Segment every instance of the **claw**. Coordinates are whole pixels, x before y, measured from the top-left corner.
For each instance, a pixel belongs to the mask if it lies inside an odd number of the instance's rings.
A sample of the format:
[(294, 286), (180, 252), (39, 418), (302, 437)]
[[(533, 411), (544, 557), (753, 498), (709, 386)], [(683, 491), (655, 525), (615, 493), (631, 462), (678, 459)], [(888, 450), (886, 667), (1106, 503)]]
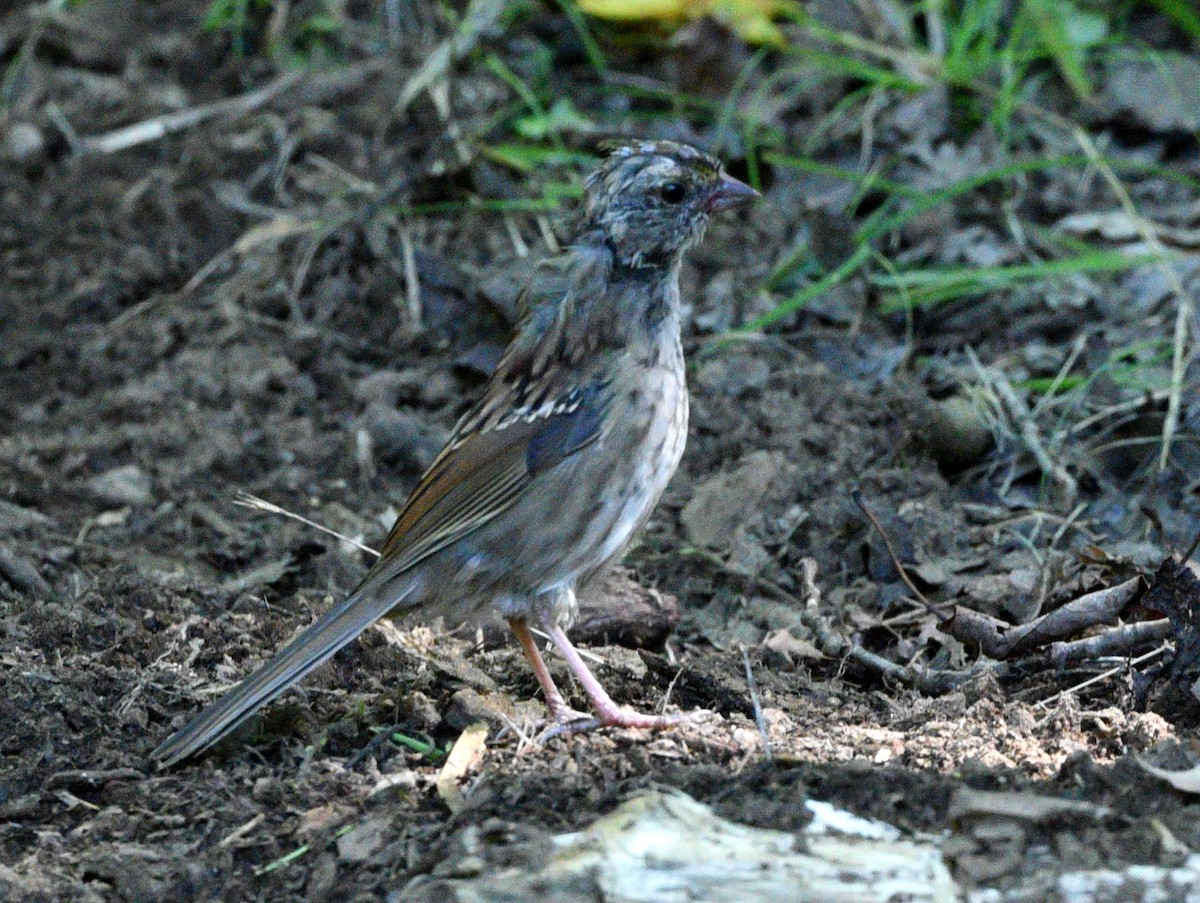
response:
[(593, 717), (570, 711), (571, 718), (556, 718), (558, 723), (546, 729), (539, 737), (540, 742), (545, 742), (556, 737), (573, 735), (607, 727), (645, 729), (661, 729), (679, 725), (690, 720), (692, 715), (688, 713), (665, 715), (651, 715), (614, 707)]
[(690, 716), (686, 714), (656, 715), (645, 714), (620, 707), (615, 703), (587, 668), (561, 628), (553, 624), (544, 624), (545, 629), (565, 659), (587, 694), (595, 712), (594, 716), (584, 715), (570, 708), (554, 683), (525, 621), (521, 619), (512, 619), (510, 623), (539, 680), (550, 716), (556, 722), (539, 736), (542, 742), (560, 736), (567, 736), (605, 727), (648, 729), (661, 729), (675, 726), (688, 720)]

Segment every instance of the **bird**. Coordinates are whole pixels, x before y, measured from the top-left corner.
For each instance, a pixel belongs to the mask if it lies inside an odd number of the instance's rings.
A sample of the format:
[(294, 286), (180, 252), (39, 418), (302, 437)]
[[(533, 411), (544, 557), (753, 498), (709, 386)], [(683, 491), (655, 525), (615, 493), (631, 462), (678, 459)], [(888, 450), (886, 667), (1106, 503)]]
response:
[[(760, 198), (759, 192), (727, 173), (717, 158), (682, 142), (639, 140), (616, 145), (586, 179), (578, 237), (564, 251), (539, 263), (520, 296), (524, 312), (499, 365), (405, 502), (372, 567), (351, 594), (302, 631), (256, 671), (162, 742), (150, 759), (167, 768), (210, 747), (385, 616), (465, 621), (493, 612), (507, 620), (536, 675), (550, 716), (566, 731), (603, 727), (664, 728), (686, 716), (645, 714), (618, 706), (592, 674), (566, 633), (577, 611), (576, 591), (620, 556), (650, 515), (679, 464), (687, 438), (688, 400), (681, 337), (680, 269), (685, 253), (701, 241), (712, 216)], [(540, 627), (566, 662), (595, 711), (590, 719), (570, 708), (553, 680), (530, 627)]]

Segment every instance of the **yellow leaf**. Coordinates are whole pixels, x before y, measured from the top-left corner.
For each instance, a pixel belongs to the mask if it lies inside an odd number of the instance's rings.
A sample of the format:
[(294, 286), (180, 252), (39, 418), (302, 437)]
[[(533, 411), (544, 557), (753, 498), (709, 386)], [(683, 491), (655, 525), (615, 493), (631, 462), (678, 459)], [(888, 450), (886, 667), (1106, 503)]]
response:
[(708, 7), (712, 5), (709, 0), (631, 0), (579, 0), (578, 7), (584, 12), (595, 17), (612, 21), (628, 22), (651, 21), (678, 23), (697, 17), (691, 10), (697, 6)]
[(785, 42), (783, 34), (773, 20), (786, 12), (800, 8), (796, 0), (578, 0), (578, 6), (585, 13), (606, 20), (626, 23), (651, 22), (675, 26), (706, 16), (710, 16), (725, 25), (750, 44), (782, 47)]
[(709, 14), (730, 28), (749, 44), (783, 47), (785, 43), (783, 34), (774, 23), (773, 19), (784, 12), (791, 4), (777, 0), (711, 0)]

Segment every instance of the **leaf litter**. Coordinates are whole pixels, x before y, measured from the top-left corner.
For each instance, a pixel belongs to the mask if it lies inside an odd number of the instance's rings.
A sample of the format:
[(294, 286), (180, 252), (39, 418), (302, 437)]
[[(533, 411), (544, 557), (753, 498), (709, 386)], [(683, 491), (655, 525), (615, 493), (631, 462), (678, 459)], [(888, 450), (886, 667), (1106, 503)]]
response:
[[(1171, 347), (1178, 288), (1194, 289), (1195, 165), (1174, 149), (1192, 114), (1166, 91), (1150, 107), (1143, 92), (1191, 64), (1166, 56), (1166, 69), (1101, 67), (1095, 91), (1134, 125), (1097, 145), (1138, 206), (1132, 218), (1067, 135), (1030, 123), (1021, 147), (990, 125), (966, 135), (943, 91), (883, 90), (856, 106), (853, 78), (818, 73), (821, 56), (762, 65), (798, 69), (739, 96), (751, 53), (696, 54), (697, 45), (731, 40), (718, 22), (686, 26), (675, 58), (634, 64), (637, 43), (606, 42), (613, 81), (599, 84), (584, 42), (546, 54), (547, 35), (580, 34), (559, 9), (507, 24), (494, 4), (471, 4), (460, 20), (420, 3), (407, 44), (385, 60), (355, 27), (339, 36), (350, 66), (307, 69), (275, 91), (269, 65), (243, 82), (221, 35), (192, 40), (198, 14), (183, 4), (113, 16), (101, 30), (84, 27), (110, 3), (60, 9), (4, 102), (3, 324), (0, 461), (0, 719), (0, 896), (13, 899), (181, 899), (217, 883), (228, 898), (309, 899), (388, 894), (463, 865), (456, 851), (474, 835), (501, 856), (593, 829), (648, 788), (676, 787), (728, 824), (796, 836), (817, 799), (936, 845), (962, 892), (1054, 886), (1061, 900), (1136, 866), (1179, 881), (1199, 843), (1193, 801), (1140, 769), (1133, 752), (1185, 769), (1176, 741), (1197, 725), (1196, 578), (1182, 550), (1200, 529), (1194, 364), (1176, 393)], [(420, 627), (399, 644), (375, 630), (212, 759), (166, 775), (144, 771), (144, 755), (179, 718), (239, 677), (354, 583), (367, 563), (360, 550), (286, 519), (250, 515), (233, 504), (244, 489), (370, 546), (503, 346), (512, 314), (490, 277), (568, 237), (567, 221), (548, 216), (608, 132), (700, 140), (760, 179), (770, 202), (746, 221), (720, 224), (683, 274), (694, 390), (693, 431), (684, 467), (620, 578), (596, 588), (579, 626), (622, 700), (708, 711), (673, 735), (595, 734), (537, 745), (534, 680), (489, 624), (454, 632)], [(450, 747), (478, 719), (490, 724), (476, 764), (439, 795), (439, 765), (418, 750)], [(814, 6), (815, 18), (867, 42), (895, 34), (893, 18), (830, 2)], [(653, 97), (701, 77), (728, 114), (658, 117)], [(1165, 469), (1156, 462), (1170, 397), (1178, 397), (1180, 431)], [(0, 20), (4, 48), (33, 36), (36, 20), (21, 10)], [(81, 153), (80, 135), (145, 137), (110, 153)], [(510, 113), (516, 82), (563, 105)], [(1146, 230), (1172, 253), (1168, 265), (1118, 265), (1151, 251)], [(878, 209), (893, 221), (864, 252), (854, 242)], [(1066, 249), (1080, 265), (1052, 279), (1034, 265)], [(726, 342), (722, 332), (766, 317), (769, 334)], [(547, 147), (510, 148), (534, 120), (545, 126)], [(778, 133), (773, 153), (821, 167), (774, 164), (753, 145)], [(816, 303), (775, 315), (776, 306), (823, 284)], [(481, 151), (502, 135), (516, 169)], [(770, 28), (796, 42), (800, 26), (780, 18)], [(491, 52), (516, 81), (474, 60)], [(166, 120), (180, 130), (117, 131)]]

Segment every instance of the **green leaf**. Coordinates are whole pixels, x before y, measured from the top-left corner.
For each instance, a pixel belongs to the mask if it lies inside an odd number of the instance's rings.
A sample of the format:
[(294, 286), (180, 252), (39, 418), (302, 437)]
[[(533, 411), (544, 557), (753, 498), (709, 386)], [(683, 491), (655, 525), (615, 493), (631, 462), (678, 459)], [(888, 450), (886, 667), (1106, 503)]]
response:
[(523, 137), (534, 140), (541, 140), (553, 135), (559, 135), (569, 132), (581, 133), (591, 131), (594, 127), (594, 123), (576, 109), (570, 100), (566, 97), (557, 99), (549, 110), (543, 113), (536, 113), (516, 119), (513, 124), (514, 130)]

